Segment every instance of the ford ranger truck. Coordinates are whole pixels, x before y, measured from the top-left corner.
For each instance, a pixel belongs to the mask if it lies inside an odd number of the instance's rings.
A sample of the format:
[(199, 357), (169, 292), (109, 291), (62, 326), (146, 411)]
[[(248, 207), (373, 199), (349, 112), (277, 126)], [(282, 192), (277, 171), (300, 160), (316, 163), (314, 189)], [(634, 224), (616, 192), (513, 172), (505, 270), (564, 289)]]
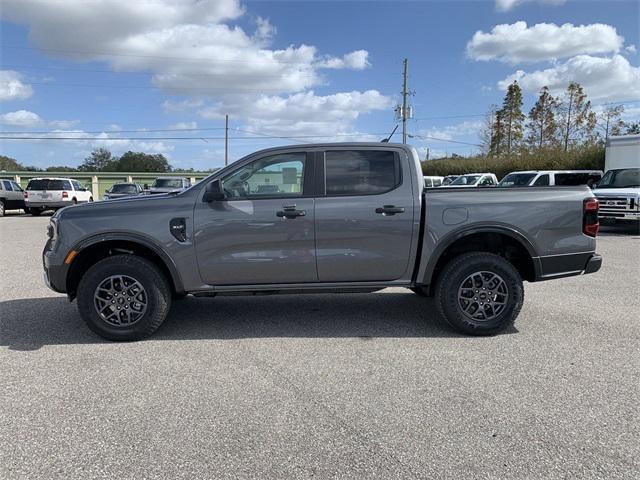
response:
[(55, 291), (77, 300), (79, 313), (91, 330), (109, 340), (135, 340), (151, 335), (164, 323), (173, 300), (185, 295), (208, 296), (231, 293), (372, 292), (388, 287), (406, 287), (421, 296), (433, 296), (441, 317), (454, 329), (469, 335), (492, 335), (512, 325), (523, 305), (523, 281), (534, 282), (598, 271), (602, 260), (595, 250), (598, 227), (598, 202), (586, 186), (518, 189), (424, 189), (421, 166), (416, 150), (403, 144), (371, 143), (345, 143), (279, 147), (256, 152), (216, 172), (185, 191), (87, 204), (61, 210), (51, 217), (43, 259), (45, 282)]

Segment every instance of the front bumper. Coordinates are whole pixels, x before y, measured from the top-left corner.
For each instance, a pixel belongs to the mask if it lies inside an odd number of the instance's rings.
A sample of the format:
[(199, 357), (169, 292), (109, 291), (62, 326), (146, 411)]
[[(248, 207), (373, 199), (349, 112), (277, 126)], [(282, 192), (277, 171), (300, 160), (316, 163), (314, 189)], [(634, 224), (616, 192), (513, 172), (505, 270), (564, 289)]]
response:
[(626, 211), (620, 211), (610, 212), (599, 210), (598, 216), (600, 220), (619, 221), (623, 221), (627, 222), (631, 221), (640, 222), (640, 212)]
[(43, 278), (45, 285), (55, 292), (60, 293), (66, 293), (66, 280), (69, 266), (64, 264), (64, 258), (59, 258), (60, 256), (53, 241), (49, 239), (46, 244), (42, 254), (43, 262)]

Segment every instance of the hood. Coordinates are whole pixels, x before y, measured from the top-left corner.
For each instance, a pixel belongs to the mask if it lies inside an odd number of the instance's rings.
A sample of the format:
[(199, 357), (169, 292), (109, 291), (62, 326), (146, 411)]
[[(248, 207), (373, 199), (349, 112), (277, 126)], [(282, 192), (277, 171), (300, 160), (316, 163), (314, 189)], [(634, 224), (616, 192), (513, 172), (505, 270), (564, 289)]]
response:
[(633, 196), (640, 196), (640, 187), (630, 187), (626, 188), (597, 188), (592, 191), (597, 196), (618, 196), (622, 197)]

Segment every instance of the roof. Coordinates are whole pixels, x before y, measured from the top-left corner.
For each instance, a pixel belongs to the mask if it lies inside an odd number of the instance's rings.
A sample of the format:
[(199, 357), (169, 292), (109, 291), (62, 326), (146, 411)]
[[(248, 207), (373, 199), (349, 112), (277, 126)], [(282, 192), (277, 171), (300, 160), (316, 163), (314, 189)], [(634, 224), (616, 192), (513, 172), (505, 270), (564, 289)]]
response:
[(57, 177), (34, 177), (29, 179), (29, 181), (34, 180), (69, 180), (78, 181), (70, 177), (59, 177), (55, 176)]

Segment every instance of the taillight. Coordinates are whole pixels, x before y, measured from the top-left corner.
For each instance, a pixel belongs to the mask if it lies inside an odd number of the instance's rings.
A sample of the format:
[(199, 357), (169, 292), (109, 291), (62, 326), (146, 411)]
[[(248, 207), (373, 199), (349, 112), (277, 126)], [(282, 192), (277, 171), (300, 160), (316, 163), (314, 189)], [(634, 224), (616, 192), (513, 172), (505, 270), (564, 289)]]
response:
[(23, 196), (26, 200), (28, 197), (28, 192), (26, 191), (23, 192)]
[(592, 237), (596, 237), (598, 233), (599, 229), (598, 211), (599, 207), (599, 202), (597, 198), (586, 198), (583, 203), (583, 233), (587, 235)]
[(68, 198), (68, 192), (64, 191), (62, 193), (62, 198)]

